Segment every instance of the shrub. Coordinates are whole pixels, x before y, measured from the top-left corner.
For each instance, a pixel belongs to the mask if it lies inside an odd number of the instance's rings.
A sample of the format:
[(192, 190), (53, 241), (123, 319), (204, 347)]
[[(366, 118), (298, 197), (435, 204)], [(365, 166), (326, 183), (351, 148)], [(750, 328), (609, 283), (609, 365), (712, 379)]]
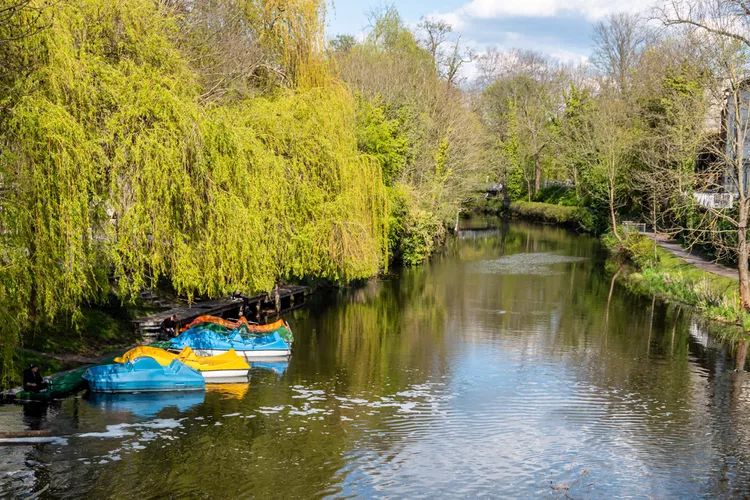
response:
[(574, 188), (563, 186), (549, 186), (541, 189), (533, 196), (533, 201), (536, 202), (568, 206), (580, 206), (581, 204)]
[(416, 210), (409, 213), (407, 221), (405, 234), (401, 244), (401, 260), (405, 266), (414, 266), (423, 263), (433, 252), (438, 241), (442, 240), (445, 232), (445, 228), (437, 217), (427, 211), (421, 210)]
[(659, 262), (654, 250), (654, 241), (638, 233), (621, 233), (623, 236), (623, 246), (627, 256), (639, 269), (644, 269), (653, 267)]
[(515, 202), (511, 204), (510, 210), (513, 214), (521, 218), (558, 224), (576, 229), (589, 232), (593, 230), (593, 221), (590, 214), (585, 208), (579, 207), (573, 207), (533, 202)]
[(398, 182), (393, 188), (389, 188), (389, 200), (390, 210), (388, 239), (392, 260), (399, 261), (406, 266), (414, 266), (420, 264), (430, 257), (445, 235), (445, 228), (438, 217), (434, 214), (418, 207), (413, 201), (414, 197), (407, 185)]

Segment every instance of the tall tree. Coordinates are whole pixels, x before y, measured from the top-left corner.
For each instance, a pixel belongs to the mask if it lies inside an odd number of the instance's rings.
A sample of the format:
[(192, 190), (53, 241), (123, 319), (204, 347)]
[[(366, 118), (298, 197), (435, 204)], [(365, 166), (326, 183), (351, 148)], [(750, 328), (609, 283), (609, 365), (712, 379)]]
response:
[(437, 68), (441, 55), (442, 47), (449, 39), (450, 34), (453, 32), (452, 26), (443, 20), (434, 20), (423, 17), (417, 25), (420, 35), (420, 39), (423, 45), (433, 58)]
[(594, 42), (594, 47), (591, 59), (593, 65), (606, 75), (615, 81), (620, 92), (627, 92), (631, 75), (637, 64), (643, 49), (651, 37), (650, 31), (641, 16), (635, 14), (621, 13), (616, 13), (610, 15), (595, 25), (592, 37)]
[(595, 107), (591, 116), (592, 124), (589, 134), (581, 135), (579, 147), (589, 153), (583, 156), (589, 163), (587, 170), (590, 177), (586, 183), (589, 188), (589, 196), (606, 203), (614, 236), (622, 243), (622, 239), (617, 228), (617, 210), (624, 205), (624, 198), (627, 192), (631, 164), (629, 156), (635, 141), (629, 106), (614, 88), (604, 85), (597, 98)]
[(464, 65), (473, 61), (475, 57), (474, 51), (469, 47), (461, 47), (461, 33), (454, 33), (452, 26), (443, 20), (435, 20), (423, 17), (417, 26), (421, 44), (430, 54), (434, 61), (436, 70), (450, 85), (458, 82), (460, 68)]
[(680, 205), (675, 195), (691, 185), (698, 158), (709, 134), (705, 126), (708, 100), (705, 89), (708, 82), (706, 66), (699, 52), (696, 40), (689, 36), (671, 36), (648, 47), (640, 59), (632, 84), (633, 100), (638, 103), (638, 127), (641, 135), (635, 157), (638, 165), (633, 174), (633, 197), (640, 200), (644, 218), (656, 231), (671, 234), (679, 230), (680, 226), (673, 213), (674, 203)]
[(551, 127), (552, 119), (561, 109), (561, 100), (559, 72), (555, 64), (543, 55), (532, 51), (514, 50), (506, 61), (511, 62), (502, 68), (487, 69), (485, 72), (501, 76), (484, 92), (485, 112), (495, 116), (491, 119), (497, 121), (508, 114), (508, 110), (511, 105), (515, 115), (519, 141), (527, 156), (533, 160), (533, 193), (539, 192), (541, 184), (542, 156), (551, 141)]

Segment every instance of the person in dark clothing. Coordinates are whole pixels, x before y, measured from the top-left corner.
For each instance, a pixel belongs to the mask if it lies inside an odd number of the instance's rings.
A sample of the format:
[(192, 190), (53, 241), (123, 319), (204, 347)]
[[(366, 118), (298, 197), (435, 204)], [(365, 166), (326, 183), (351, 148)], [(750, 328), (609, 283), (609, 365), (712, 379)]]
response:
[(23, 372), (23, 389), (30, 392), (39, 392), (47, 389), (48, 385), (39, 372), (39, 367), (35, 364), (33, 364)]
[(176, 336), (177, 330), (177, 319), (178, 319), (176, 315), (173, 315), (163, 321), (161, 328), (163, 333), (166, 338), (172, 338)]
[(243, 305), (240, 310), (240, 314), (246, 318), (250, 317), (253, 313), (253, 311), (248, 301), (246, 300), (245, 299)]

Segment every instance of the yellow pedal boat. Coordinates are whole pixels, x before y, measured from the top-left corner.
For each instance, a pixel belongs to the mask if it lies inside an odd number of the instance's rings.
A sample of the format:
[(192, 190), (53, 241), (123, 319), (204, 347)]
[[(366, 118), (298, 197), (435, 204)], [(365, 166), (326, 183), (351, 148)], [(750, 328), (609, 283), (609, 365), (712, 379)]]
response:
[(113, 359), (117, 363), (125, 363), (141, 357), (151, 357), (163, 366), (168, 366), (175, 359), (198, 371), (203, 375), (207, 382), (211, 382), (215, 379), (221, 381), (244, 378), (248, 376), (250, 368), (244, 357), (237, 355), (233, 349), (220, 355), (204, 357), (197, 356), (190, 347), (186, 347), (178, 354), (172, 353), (162, 349), (148, 346), (138, 346), (128, 351), (120, 357)]

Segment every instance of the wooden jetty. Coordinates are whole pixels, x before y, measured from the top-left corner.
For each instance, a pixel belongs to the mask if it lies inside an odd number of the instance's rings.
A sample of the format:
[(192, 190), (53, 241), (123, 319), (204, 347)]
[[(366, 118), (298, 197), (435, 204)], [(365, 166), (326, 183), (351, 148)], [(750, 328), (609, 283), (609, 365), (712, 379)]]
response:
[(238, 318), (240, 308), (247, 302), (255, 312), (255, 319), (262, 321), (297, 308), (304, 304), (304, 297), (309, 294), (309, 288), (304, 286), (281, 286), (276, 288), (270, 293), (263, 293), (252, 296), (241, 295), (197, 302), (190, 305), (179, 306), (145, 317), (134, 320), (133, 324), (143, 338), (155, 338), (160, 332), (162, 322), (174, 314), (177, 316), (179, 325), (185, 324), (202, 315), (211, 315), (226, 318)]

